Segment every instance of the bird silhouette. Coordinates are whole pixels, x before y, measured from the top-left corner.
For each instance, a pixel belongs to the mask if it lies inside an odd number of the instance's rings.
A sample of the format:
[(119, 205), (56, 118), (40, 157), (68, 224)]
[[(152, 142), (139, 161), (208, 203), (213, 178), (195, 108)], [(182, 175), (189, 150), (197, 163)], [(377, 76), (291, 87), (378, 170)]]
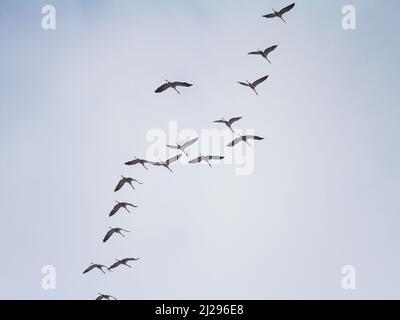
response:
[(188, 155), (185, 150), (187, 148), (193, 144), (199, 139), (197, 138), (195, 138), (181, 145), (180, 144), (174, 145), (167, 145), (167, 147), (172, 149), (176, 149), (183, 152), (187, 157)]
[(91, 265), (83, 271), (83, 274), (85, 274), (93, 270), (93, 269), (97, 269), (101, 271), (104, 275), (106, 273), (103, 270), (103, 268), (108, 269), (108, 267), (104, 265), (99, 264), (91, 263)]
[(136, 261), (140, 259), (138, 258), (127, 258), (120, 260), (116, 259), (116, 262), (109, 267), (108, 269), (111, 270), (116, 268), (121, 265), (128, 266), (126, 267), (133, 268), (127, 263), (130, 261)]
[(169, 159), (165, 161), (154, 162), (150, 163), (155, 166), (162, 166), (166, 168), (171, 172), (173, 172), (169, 167), (169, 165), (177, 161), (181, 158), (182, 154), (180, 154), (176, 156)]
[(98, 293), (98, 297), (94, 300), (117, 300), (116, 298), (110, 295), (102, 294), (103, 293)]
[(120, 228), (111, 228), (111, 226), (109, 231), (108, 231), (103, 239), (103, 243), (107, 242), (111, 237), (112, 235), (116, 233), (121, 235), (121, 236), (125, 237), (125, 236), (122, 232), (122, 231), (126, 232), (130, 232), (130, 231)]
[(252, 83), (248, 82), (250, 81), (242, 82), (237, 82), (240, 84), (244, 86), (246, 86), (250, 88), (254, 91), (257, 96), (258, 94), (257, 90), (256, 92), (256, 87), (263, 82), (268, 79), (269, 76), (268, 75), (266, 76), (261, 78), (257, 80)]
[(182, 87), (191, 87), (192, 85), (192, 84), (185, 82), (171, 82), (167, 80), (166, 79), (166, 83), (162, 85), (155, 90), (155, 93), (160, 93), (170, 88), (174, 89), (179, 95), (180, 93), (177, 89), (177, 87), (181, 86)]
[(131, 213), (128, 208), (129, 207), (137, 208), (139, 206), (134, 205), (130, 203), (124, 202), (120, 202), (116, 201), (117, 204), (115, 205), (109, 214), (110, 217), (114, 215), (122, 208), (123, 208), (129, 213)]
[(282, 21), (286, 23), (282, 16), (286, 13), (293, 9), (295, 7), (295, 3), (292, 3), (292, 4), (284, 8), (279, 11), (277, 11), (274, 9), (273, 8), (273, 13), (265, 15), (263, 15), (263, 17), (268, 18), (273, 18), (277, 17), (281, 19)]
[(150, 163), (149, 161), (135, 157), (134, 160), (129, 161), (124, 164), (126, 165), (130, 165), (128, 166), (139, 164), (141, 164), (147, 171), (148, 169), (145, 164)]
[(203, 161), (207, 163), (211, 168), (212, 166), (209, 160), (221, 160), (225, 158), (222, 156), (215, 156), (211, 155), (205, 156), (199, 155), (198, 157), (193, 159), (189, 161), (190, 164), (194, 164), (199, 163)]
[(135, 182), (139, 184), (144, 184), (133, 178), (127, 177), (123, 177), (125, 176), (121, 175), (122, 178), (118, 183), (114, 190), (114, 192), (116, 192), (120, 190), (125, 184), (129, 184), (132, 188), (133, 189), (135, 190), (135, 187), (133, 186), (133, 182)]
[(263, 140), (264, 138), (258, 136), (250, 135), (246, 135), (242, 136), (239, 136), (239, 137), (235, 139), (226, 146), (228, 147), (232, 147), (239, 143), (239, 142), (243, 142), (242, 141), (246, 143), (250, 146), (250, 143), (249, 145), (248, 140)]
[(233, 123), (234, 123), (240, 120), (241, 119), (243, 118), (241, 117), (236, 117), (234, 118), (229, 119), (231, 120), (226, 120), (223, 118), (220, 120), (212, 121), (215, 123), (222, 123), (226, 125), (232, 132), (233, 134), (234, 132), (234, 130), (232, 128)]
[(247, 54), (252, 55), (259, 55), (265, 59), (271, 64), (271, 62), (268, 57), (268, 55), (278, 47), (278, 45), (275, 45), (268, 48), (263, 51), (262, 50), (254, 51)]

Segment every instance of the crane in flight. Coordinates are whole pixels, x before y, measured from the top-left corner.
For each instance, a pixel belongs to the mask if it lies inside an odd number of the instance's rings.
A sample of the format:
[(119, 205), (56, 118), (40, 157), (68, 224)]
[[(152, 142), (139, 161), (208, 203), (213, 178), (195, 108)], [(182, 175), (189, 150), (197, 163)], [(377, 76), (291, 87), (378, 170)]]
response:
[(236, 118), (232, 118), (228, 120), (227, 120), (223, 118), (219, 120), (213, 121), (213, 123), (222, 123), (226, 125), (232, 132), (233, 133), (235, 133), (233, 129), (232, 128), (233, 123), (234, 123), (240, 120), (241, 119), (243, 118), (241, 117), (234, 117)]
[(221, 160), (225, 158), (222, 156), (215, 156), (211, 155), (205, 156), (199, 155), (198, 157), (189, 161), (190, 165), (191, 164), (199, 163), (203, 161), (207, 163), (211, 168), (212, 166), (209, 160)]
[(118, 183), (114, 190), (114, 192), (116, 192), (120, 190), (125, 184), (129, 184), (135, 191), (135, 187), (133, 186), (133, 182), (135, 182), (139, 184), (144, 184), (133, 178), (127, 177), (123, 177), (125, 176), (121, 175), (121, 179)]
[(93, 269), (97, 269), (104, 273), (105, 274), (104, 270), (102, 269), (104, 268), (108, 270), (108, 267), (104, 265), (99, 264), (91, 263), (91, 265), (83, 271), (83, 274), (85, 274), (93, 270)]
[(252, 83), (248, 82), (250, 81), (242, 82), (237, 82), (240, 84), (244, 86), (246, 86), (250, 88), (254, 91), (257, 96), (258, 94), (257, 90), (256, 92), (256, 87), (263, 82), (268, 79), (269, 76), (268, 75), (266, 76), (261, 78), (257, 80)]
[(107, 242), (111, 237), (114, 234), (119, 234), (124, 237), (126, 236), (122, 233), (122, 231), (126, 232), (130, 232), (130, 231), (120, 228), (111, 228), (111, 226), (109, 231), (108, 231), (103, 239), (103, 243)]
[(170, 88), (174, 89), (179, 95), (180, 93), (177, 89), (177, 87), (191, 87), (192, 85), (192, 84), (185, 82), (171, 82), (167, 80), (166, 79), (166, 83), (162, 85), (155, 90), (155, 93), (160, 93)]
[(110, 217), (114, 215), (122, 208), (123, 208), (129, 213), (131, 213), (128, 208), (129, 207), (137, 208), (139, 206), (134, 205), (130, 203), (124, 202), (120, 202), (116, 201), (117, 204), (115, 205), (109, 214)]
[(263, 140), (264, 138), (258, 136), (250, 135), (246, 135), (242, 136), (240, 135), (239, 137), (235, 139), (226, 146), (228, 147), (232, 147), (239, 143), (240, 142), (244, 142), (250, 146), (250, 143), (249, 145), (248, 140)]
[(130, 261), (136, 261), (140, 259), (138, 258), (127, 258), (120, 260), (116, 259), (116, 262), (109, 267), (108, 269), (111, 270), (116, 268), (121, 265), (128, 266), (126, 267), (133, 268), (127, 263)]
[(199, 139), (197, 138), (195, 138), (181, 145), (180, 144), (174, 145), (167, 145), (167, 147), (172, 149), (176, 149), (183, 152), (187, 157), (188, 155), (185, 150), (187, 148), (193, 144)]
[(295, 3), (292, 3), (292, 4), (284, 8), (279, 11), (277, 11), (274, 9), (273, 8), (273, 13), (265, 15), (263, 15), (263, 17), (268, 18), (273, 18), (277, 17), (279, 18), (286, 23), (282, 16), (286, 13), (293, 9), (295, 7)]
[(94, 300), (117, 300), (116, 298), (110, 295), (102, 294), (103, 293), (98, 293), (98, 297)]
[(169, 167), (169, 165), (177, 161), (181, 158), (182, 154), (180, 154), (176, 156), (165, 161), (154, 162), (150, 163), (155, 166), (162, 166), (166, 168), (171, 172), (173, 172)]
[(275, 45), (268, 48), (263, 51), (259, 49), (259, 50), (248, 53), (250, 55), (259, 55), (265, 59), (271, 64), (271, 62), (268, 57), (268, 55), (278, 47), (278, 45)]
[(125, 165), (129, 165), (129, 166), (133, 165), (140, 164), (147, 170), (149, 169), (146, 166), (147, 163), (151, 163), (152, 162), (142, 159), (140, 159), (136, 157), (135, 156), (134, 160), (129, 161), (125, 163)]

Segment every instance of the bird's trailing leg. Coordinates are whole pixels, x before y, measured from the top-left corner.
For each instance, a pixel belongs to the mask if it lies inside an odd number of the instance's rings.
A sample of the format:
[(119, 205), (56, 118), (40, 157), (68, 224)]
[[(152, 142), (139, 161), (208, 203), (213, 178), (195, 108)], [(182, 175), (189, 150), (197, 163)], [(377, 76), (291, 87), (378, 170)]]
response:
[(172, 173), (174, 172), (169, 168), (170, 167), (166, 165), (165, 167)]
[(181, 93), (175, 88), (177, 87), (171, 87), (179, 94)]
[(256, 95), (258, 96), (258, 93), (255, 88), (252, 88)]
[(127, 212), (130, 213), (131, 213), (127, 207), (124, 207)]
[(133, 190), (135, 190), (135, 188), (132, 183), (131, 181), (130, 183), (129, 183)]
[(282, 21), (286, 23), (286, 22), (280, 15), (279, 17)]

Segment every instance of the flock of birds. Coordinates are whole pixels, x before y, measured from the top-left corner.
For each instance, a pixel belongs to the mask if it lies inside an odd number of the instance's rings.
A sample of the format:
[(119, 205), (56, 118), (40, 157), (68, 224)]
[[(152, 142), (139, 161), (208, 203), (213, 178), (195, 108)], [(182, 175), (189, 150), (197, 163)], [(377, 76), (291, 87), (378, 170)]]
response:
[[(187, 151), (191, 146), (198, 141), (198, 137), (182, 144), (168, 145), (165, 147), (182, 152), (167, 160), (151, 161), (135, 157), (134, 159), (125, 163), (126, 166), (140, 165), (147, 170), (149, 165), (163, 167), (172, 172), (170, 165), (176, 162), (181, 158), (184, 153), (186, 157), (190, 157)], [(138, 261), (140, 258), (125, 258), (121, 259), (117, 259), (109, 266), (95, 263), (91, 263), (82, 273), (85, 274), (94, 270), (98, 270), (105, 274), (105, 270), (110, 272), (121, 266), (131, 268), (133, 267), (127, 263), (133, 261)], [(155, 93), (161, 93), (171, 88), (179, 94), (181, 94), (177, 87), (192, 87), (190, 83), (177, 81), (173, 82), (167, 81), (155, 90)], [(224, 159), (224, 156), (216, 155), (205, 155), (200, 155), (188, 161), (191, 165), (204, 162), (213, 167), (210, 161), (214, 160), (218, 161)], [(135, 191), (134, 183), (142, 185), (143, 183), (134, 178), (121, 175), (121, 178), (115, 187), (114, 192), (120, 191), (124, 186), (128, 185)], [(237, 133), (238, 137), (233, 139), (226, 147), (233, 147), (239, 143), (243, 142), (249, 145), (249, 140), (259, 141), (265, 139), (261, 137), (252, 135), (241, 135)], [(120, 202), (116, 201), (116, 203), (110, 212), (109, 217), (115, 216), (122, 208), (128, 213), (132, 212), (128, 209), (139, 207), (129, 202)], [(108, 241), (115, 235), (119, 235), (123, 237), (131, 231), (118, 227), (112, 228), (110, 227), (103, 239), (104, 243)], [(273, 9), (273, 13), (262, 16), (268, 18), (278, 18), (286, 23), (282, 16), (294, 8), (295, 3), (285, 7), (279, 11)], [(259, 94), (256, 90), (257, 86), (267, 80), (269, 76), (267, 75), (253, 82), (238, 82), (238, 84), (248, 87), (257, 95)], [(259, 55), (270, 63), (269, 56), (278, 46), (274, 45), (264, 50), (260, 50), (249, 52), (249, 55)], [(236, 132), (232, 127), (234, 123), (242, 119), (242, 117), (235, 117), (228, 120), (223, 118), (212, 123), (224, 124), (234, 135)], [(99, 293), (96, 300), (118, 300), (110, 295)]]

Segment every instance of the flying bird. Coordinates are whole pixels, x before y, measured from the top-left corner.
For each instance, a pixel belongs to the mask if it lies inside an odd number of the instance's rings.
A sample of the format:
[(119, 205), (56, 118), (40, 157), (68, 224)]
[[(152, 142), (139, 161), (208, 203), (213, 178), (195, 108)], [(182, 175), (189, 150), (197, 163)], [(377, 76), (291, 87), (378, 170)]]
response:
[(174, 89), (179, 95), (180, 93), (177, 89), (177, 87), (181, 86), (182, 87), (191, 87), (192, 85), (192, 84), (185, 82), (171, 82), (167, 80), (166, 79), (166, 83), (162, 85), (155, 90), (155, 93), (160, 93), (170, 88)]
[(182, 151), (187, 157), (188, 155), (185, 150), (187, 148), (193, 144), (198, 140), (198, 137), (187, 142), (182, 145), (176, 144), (178, 145), (167, 145), (168, 148), (175, 149)]
[(263, 15), (263, 17), (268, 18), (273, 18), (277, 17), (279, 18), (286, 23), (282, 16), (286, 13), (293, 9), (295, 7), (295, 3), (292, 4), (284, 8), (279, 11), (275, 11), (275, 9), (273, 9), (273, 13), (265, 15)]
[(122, 208), (123, 208), (129, 213), (131, 213), (128, 208), (129, 207), (137, 208), (139, 206), (134, 205), (130, 203), (124, 202), (120, 202), (116, 201), (117, 204), (114, 206), (109, 215), (110, 217), (114, 215)]
[(169, 167), (169, 165), (177, 161), (181, 158), (182, 154), (180, 154), (176, 156), (165, 161), (165, 162), (160, 160), (159, 162), (152, 162), (151, 164), (155, 166), (162, 166), (166, 168), (171, 172), (173, 172)]
[(110, 295), (102, 294), (103, 293), (98, 293), (99, 296), (94, 300), (117, 300), (116, 298)]
[(135, 191), (134, 185), (133, 187), (133, 182), (135, 182), (139, 184), (144, 184), (137, 180), (129, 177), (124, 177), (122, 174), (121, 176), (122, 178), (118, 183), (114, 191), (115, 192), (119, 191), (125, 184), (129, 184)]
[(229, 119), (231, 120), (226, 120), (223, 118), (220, 120), (212, 121), (215, 123), (221, 123), (225, 124), (234, 134), (234, 131), (231, 126), (232, 126), (232, 124), (240, 120), (241, 119), (243, 118), (241, 117), (236, 117), (234, 118)]
[(269, 76), (268, 75), (266, 76), (261, 78), (257, 80), (252, 83), (248, 82), (250, 81), (242, 82), (237, 82), (240, 84), (244, 86), (246, 86), (250, 88), (258, 95), (257, 90), (256, 92), (256, 87), (263, 82), (268, 79)]
[(150, 163), (149, 161), (135, 157), (134, 160), (129, 161), (124, 164), (126, 165), (130, 165), (128, 166), (132, 165), (141, 164), (147, 171), (148, 169), (145, 164)]
[(121, 265), (124, 265), (130, 268), (133, 268), (127, 263), (130, 261), (136, 261), (140, 259), (138, 258), (127, 258), (120, 260), (116, 259), (116, 262), (109, 267), (109, 271), (110, 270), (114, 269)]
[(104, 273), (103, 268), (108, 269), (108, 267), (100, 264), (96, 264), (92, 263), (91, 264), (88, 268), (83, 271), (83, 274), (85, 274), (96, 268), (103, 272), (105, 275), (105, 271)]
[(108, 240), (110, 239), (113, 234), (117, 233), (124, 237), (126, 236), (122, 233), (122, 231), (126, 232), (130, 232), (130, 231), (120, 228), (111, 228), (110, 226), (110, 229), (106, 234), (103, 240), (103, 244), (104, 243)]
[(199, 155), (198, 157), (188, 162), (192, 164), (203, 162), (201, 161), (203, 161), (207, 163), (211, 168), (212, 166), (209, 160), (221, 160), (225, 158), (222, 156), (214, 156), (210, 155), (206, 156)]
[(232, 147), (239, 143), (239, 142), (243, 142), (242, 141), (248, 144), (249, 146), (248, 140), (263, 140), (264, 138), (258, 136), (250, 135), (243, 135), (245, 136), (241, 136), (235, 139), (226, 146), (228, 147)]
[(271, 64), (271, 62), (268, 57), (268, 55), (278, 47), (278, 45), (275, 45), (268, 48), (263, 51), (262, 50), (254, 51), (247, 54), (252, 55), (259, 55), (264, 58)]

